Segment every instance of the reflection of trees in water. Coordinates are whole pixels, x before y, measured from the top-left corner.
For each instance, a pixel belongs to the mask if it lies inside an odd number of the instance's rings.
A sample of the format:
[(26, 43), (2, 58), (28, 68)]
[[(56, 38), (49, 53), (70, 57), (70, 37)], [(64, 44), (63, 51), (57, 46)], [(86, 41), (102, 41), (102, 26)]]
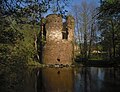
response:
[(110, 92), (114, 92), (112, 91), (116, 90), (116, 92), (118, 92), (119, 89), (120, 91), (120, 88), (117, 86), (120, 86), (120, 82), (119, 84), (120, 78), (120, 69), (118, 68), (99, 68), (91, 67), (87, 67), (85, 68), (79, 68), (76, 70), (75, 71), (75, 92), (107, 92), (105, 91)]
[[(80, 75), (77, 77), (81, 76), (82, 77), (78, 80), (80, 81), (79, 84), (75, 84), (78, 85), (80, 85), (78, 90), (76, 91), (78, 92), (80, 89), (81, 91), (80, 92), (91, 92), (91, 70), (88, 69), (90, 68), (79, 68), (80, 70), (77, 75)], [(81, 89), (82, 89), (83, 90), (81, 90)]]
[(76, 72), (75, 70), (75, 89), (76, 91), (74, 92), (91, 92), (91, 79), (90, 70), (87, 68), (78, 68)]
[(35, 92), (44, 92), (44, 87), (42, 81), (42, 69), (37, 69), (36, 73), (37, 77), (37, 91)]
[(36, 74), (35, 75), (36, 71), (32, 68), (28, 68), (23, 66), (16, 67), (18, 66), (0, 66), (1, 69), (0, 74), (0, 92), (36, 92), (37, 81)]
[(91, 73), (90, 68), (86, 68), (82, 69), (84, 70), (83, 76), (84, 82), (83, 86), (84, 84), (84, 92), (92, 92), (91, 89)]
[[(120, 69), (118, 68), (100, 68), (90, 67), (72, 68), (44, 68), (40, 69), (30, 68), (29, 69), (21, 66), (17, 67), (13, 66), (8, 67), (4, 66), (0, 66), (1, 69), (0, 74), (0, 92), (59, 92), (57, 91), (62, 92), (120, 92), (117, 90), (120, 90), (119, 85), (120, 87)], [(74, 74), (73, 72), (74, 69)]]
[(103, 86), (102, 91), (105, 91), (107, 89), (105, 88), (106, 86), (109, 91), (110, 92), (119, 92), (120, 88), (119, 89), (120, 85), (120, 69), (118, 68), (113, 67), (111, 68), (106, 68), (105, 70), (105, 74), (104, 85), (103, 83), (104, 87)]
[(0, 74), (0, 92), (22, 92), (23, 90), (22, 89), (24, 88), (24, 84), (25, 70), (24, 69), (26, 68), (19, 66), (21, 67), (11, 66), (0, 66), (1, 69)]

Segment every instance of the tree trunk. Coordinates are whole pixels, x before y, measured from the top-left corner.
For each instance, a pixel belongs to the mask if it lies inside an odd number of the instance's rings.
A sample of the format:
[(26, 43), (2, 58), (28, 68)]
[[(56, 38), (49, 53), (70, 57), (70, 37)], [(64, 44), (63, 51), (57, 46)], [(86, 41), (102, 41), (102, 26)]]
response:
[(89, 49), (88, 58), (91, 58), (91, 50), (93, 39), (93, 30), (94, 32), (93, 27), (93, 23), (91, 26), (90, 38)]
[(112, 29), (112, 42), (113, 54), (113, 58), (115, 58), (115, 52), (116, 54), (115, 50), (115, 46), (116, 48), (115, 43), (115, 31), (113, 21), (111, 19)]
[(87, 59), (87, 31), (85, 26), (85, 30), (83, 31), (85, 31), (84, 36), (84, 58)]

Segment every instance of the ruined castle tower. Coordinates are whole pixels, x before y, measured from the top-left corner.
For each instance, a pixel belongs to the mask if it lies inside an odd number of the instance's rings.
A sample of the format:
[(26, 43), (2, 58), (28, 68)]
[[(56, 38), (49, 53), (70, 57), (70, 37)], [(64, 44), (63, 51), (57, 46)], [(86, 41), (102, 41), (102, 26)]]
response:
[(43, 49), (43, 63), (46, 64), (72, 64), (73, 58), (74, 46), (73, 48), (74, 38), (74, 18), (70, 16), (67, 17), (65, 22), (63, 24), (62, 20), (63, 20), (61, 16), (56, 14), (51, 14), (46, 17), (46, 26), (45, 24), (46, 32), (46, 43)]

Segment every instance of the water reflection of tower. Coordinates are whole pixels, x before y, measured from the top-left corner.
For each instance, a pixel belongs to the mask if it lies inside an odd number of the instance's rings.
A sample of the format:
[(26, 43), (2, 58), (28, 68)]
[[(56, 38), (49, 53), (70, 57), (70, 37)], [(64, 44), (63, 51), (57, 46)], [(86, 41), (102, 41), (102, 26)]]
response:
[(44, 91), (42, 92), (74, 92), (73, 85), (74, 84), (73, 81), (74, 83), (73, 76), (73, 69), (71, 68), (46, 68), (42, 70), (42, 80), (43, 86), (44, 90), (43, 88)]

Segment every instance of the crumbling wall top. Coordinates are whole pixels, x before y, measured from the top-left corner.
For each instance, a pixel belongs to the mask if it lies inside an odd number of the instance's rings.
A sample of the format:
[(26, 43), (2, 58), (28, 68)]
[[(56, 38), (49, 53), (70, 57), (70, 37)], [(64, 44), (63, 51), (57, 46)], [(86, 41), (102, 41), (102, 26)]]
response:
[(70, 16), (67, 16), (66, 20), (67, 26), (68, 28), (73, 29), (74, 29), (75, 24), (75, 20), (73, 16), (69, 15)]
[(46, 19), (46, 28), (51, 30), (55, 30), (54, 31), (58, 29), (58, 30), (62, 29), (62, 25), (63, 25), (62, 21), (62, 17), (60, 15), (56, 14), (51, 14), (47, 16)]
[(49, 22), (55, 23), (53, 22), (57, 23), (61, 23), (62, 21), (62, 17), (60, 15), (56, 14), (51, 14), (46, 17), (47, 23), (51, 23)]

